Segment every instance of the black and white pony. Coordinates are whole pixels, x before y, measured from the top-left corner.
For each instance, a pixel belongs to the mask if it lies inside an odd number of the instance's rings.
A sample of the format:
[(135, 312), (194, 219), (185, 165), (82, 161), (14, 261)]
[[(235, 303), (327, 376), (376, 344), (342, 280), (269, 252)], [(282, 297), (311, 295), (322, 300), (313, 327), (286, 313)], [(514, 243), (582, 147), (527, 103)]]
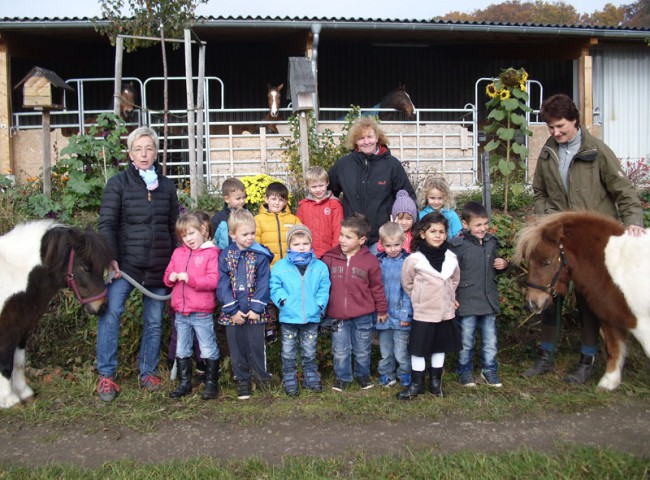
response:
[(69, 287), (88, 313), (97, 314), (102, 310), (107, 300), (104, 274), (113, 256), (109, 246), (101, 236), (89, 228), (84, 231), (56, 223), (50, 220), (40, 220), (20, 224), (0, 238), (0, 408), (9, 408), (32, 397), (34, 393), (25, 380), (26, 343), (37, 322), (45, 311), (52, 297), (62, 288)]

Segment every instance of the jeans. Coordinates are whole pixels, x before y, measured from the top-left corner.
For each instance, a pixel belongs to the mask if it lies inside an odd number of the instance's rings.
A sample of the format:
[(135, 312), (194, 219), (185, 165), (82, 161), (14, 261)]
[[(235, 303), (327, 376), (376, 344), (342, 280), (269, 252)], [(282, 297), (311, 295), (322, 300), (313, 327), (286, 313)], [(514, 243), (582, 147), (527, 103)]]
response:
[(350, 319), (333, 321), (332, 332), (332, 348), (335, 377), (339, 380), (349, 382), (353, 381), (352, 358), (353, 353), (355, 358), (354, 369), (354, 377), (360, 378), (369, 376), (370, 372), (371, 342), (374, 313)]
[[(97, 337), (97, 370), (101, 376), (114, 376), (117, 368), (117, 353), (121, 316), (125, 308), (126, 301), (134, 287), (123, 278), (119, 278), (112, 281), (108, 286), (108, 309), (99, 317)], [(162, 318), (166, 302), (152, 299), (143, 295), (143, 327), (138, 364), (141, 378), (147, 375), (156, 375), (158, 370), (162, 324)], [(148, 289), (153, 293), (164, 296), (167, 292), (166, 287)]]
[(177, 341), (176, 356), (179, 358), (187, 358), (192, 356), (194, 333), (199, 344), (199, 348), (204, 359), (215, 360), (219, 359), (219, 350), (217, 344), (212, 313), (190, 313), (186, 315), (177, 312), (175, 318), (175, 322), (177, 333)]
[(318, 337), (318, 323), (311, 322), (304, 324), (297, 324), (281, 323), (282, 353), (282, 368), (283, 376), (295, 375), (297, 370), (297, 364), (298, 348), (300, 345), (300, 356), (303, 372), (311, 371), (316, 372), (317, 370), (316, 353)]
[(460, 374), (473, 371), (473, 355), (475, 343), (475, 333), (478, 325), (481, 331), (482, 344), (481, 349), (481, 367), (483, 371), (496, 371), (498, 367), (496, 358), (497, 354), (497, 338), (496, 315), (490, 313), (489, 315), (469, 316), (459, 317), (459, 324), (461, 333), (462, 349), (459, 353), (458, 358), (458, 365), (457, 372)]
[(381, 355), (381, 359), (378, 365), (378, 373), (392, 379), (404, 374), (411, 374), (411, 362), (410, 355), (408, 351), (408, 345), (410, 333), (408, 330), (387, 329), (389, 330), (378, 330)]

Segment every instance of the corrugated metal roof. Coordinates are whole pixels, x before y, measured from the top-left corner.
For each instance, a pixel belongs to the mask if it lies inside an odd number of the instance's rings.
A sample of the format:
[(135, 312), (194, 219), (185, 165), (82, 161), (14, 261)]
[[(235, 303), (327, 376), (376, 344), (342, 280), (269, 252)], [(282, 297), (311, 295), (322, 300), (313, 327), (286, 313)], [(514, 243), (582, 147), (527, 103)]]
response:
[[(288, 22), (302, 23), (325, 22), (324, 28), (327, 24), (348, 23), (357, 23), (362, 30), (364, 24), (372, 23), (389, 24), (410, 24), (414, 26), (451, 26), (456, 25), (460, 26), (487, 27), (509, 27), (520, 28), (524, 27), (535, 28), (589, 30), (594, 31), (635, 32), (650, 32), (650, 29), (624, 27), (620, 26), (574, 25), (543, 23), (508, 23), (481, 21), (455, 21), (408, 19), (387, 19), (367, 17), (305, 17), (271, 16), (199, 16), (195, 20), (195, 25), (208, 25), (212, 23), (247, 22), (261, 22), (265, 23)], [(0, 26), (3, 24), (8, 25), (14, 23), (39, 23), (46, 22), (50, 23), (65, 22), (91, 23), (96, 17), (1, 17)], [(103, 19), (97, 19), (101, 23)]]

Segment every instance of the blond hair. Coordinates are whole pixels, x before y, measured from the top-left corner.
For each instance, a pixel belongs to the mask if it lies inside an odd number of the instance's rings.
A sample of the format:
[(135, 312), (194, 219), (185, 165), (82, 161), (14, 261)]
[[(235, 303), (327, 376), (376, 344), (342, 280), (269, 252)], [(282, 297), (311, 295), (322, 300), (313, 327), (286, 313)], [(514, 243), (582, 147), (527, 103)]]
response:
[(228, 220), (228, 228), (230, 233), (235, 233), (238, 227), (242, 225), (251, 225), (255, 228), (255, 220), (253, 215), (247, 210), (243, 209), (239, 209), (230, 213)]
[(394, 222), (388, 222), (379, 227), (379, 236), (383, 244), (389, 239), (398, 238), (402, 243), (405, 238), (405, 234), (403, 229), (398, 223)]
[(430, 177), (425, 181), (423, 189), (424, 195), (423, 201), (422, 203), (424, 208), (428, 206), (427, 198), (430, 192), (434, 189), (439, 190), (443, 196), (443, 207), (449, 209), (455, 209), (455, 201), (453, 195), (449, 186), (445, 179), (441, 177)]
[(323, 167), (319, 166), (314, 166), (307, 169), (305, 173), (305, 183), (308, 185), (315, 182), (322, 181), (329, 182), (329, 177), (327, 171)]
[[(211, 235), (210, 220), (209, 216), (204, 212), (185, 212), (176, 219), (175, 232), (178, 239), (182, 242), (182, 237), (188, 230), (192, 228), (200, 232), (209, 239)], [(207, 217), (207, 226), (205, 220)]]

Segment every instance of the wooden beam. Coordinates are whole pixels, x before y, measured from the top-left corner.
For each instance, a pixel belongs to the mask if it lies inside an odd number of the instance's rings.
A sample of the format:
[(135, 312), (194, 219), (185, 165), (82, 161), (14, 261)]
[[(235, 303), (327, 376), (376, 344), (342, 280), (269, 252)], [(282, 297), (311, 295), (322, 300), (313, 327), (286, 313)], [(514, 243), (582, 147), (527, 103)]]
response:
[(3, 38), (0, 38), (0, 174), (6, 175), (15, 173), (14, 169), (12, 144), (10, 132), (11, 123), (11, 97), (12, 87), (10, 84), (10, 66), (11, 64), (9, 50), (7, 43)]
[(583, 47), (579, 60), (578, 82), (579, 96), (579, 108), (581, 119), (581, 125), (589, 131), (593, 128), (593, 80), (592, 76), (593, 72), (592, 62), (592, 58), (589, 52), (589, 47)]

